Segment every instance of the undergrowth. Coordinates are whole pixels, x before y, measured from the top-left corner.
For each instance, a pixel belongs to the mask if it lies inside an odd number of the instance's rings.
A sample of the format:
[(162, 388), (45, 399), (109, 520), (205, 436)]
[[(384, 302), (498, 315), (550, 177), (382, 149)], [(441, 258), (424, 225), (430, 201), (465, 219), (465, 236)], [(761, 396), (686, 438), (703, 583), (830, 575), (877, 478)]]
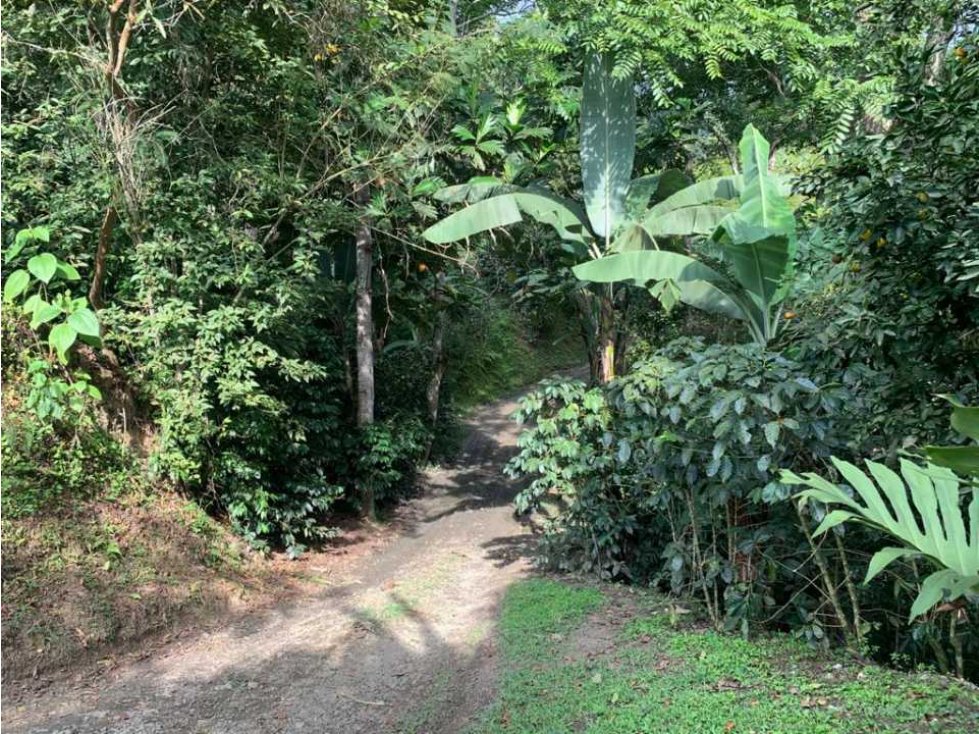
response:
[(979, 727), (979, 696), (974, 686), (926, 672), (905, 673), (827, 655), (785, 635), (763, 636), (751, 642), (711, 631), (676, 614), (659, 597), (607, 587), (605, 592), (548, 580), (533, 580), (514, 585), (504, 602), (501, 626), (503, 672), (498, 699), (472, 733), (590, 732), (596, 734), (669, 731), (673, 734), (728, 732), (831, 734), (847, 732), (940, 732), (965, 734)]

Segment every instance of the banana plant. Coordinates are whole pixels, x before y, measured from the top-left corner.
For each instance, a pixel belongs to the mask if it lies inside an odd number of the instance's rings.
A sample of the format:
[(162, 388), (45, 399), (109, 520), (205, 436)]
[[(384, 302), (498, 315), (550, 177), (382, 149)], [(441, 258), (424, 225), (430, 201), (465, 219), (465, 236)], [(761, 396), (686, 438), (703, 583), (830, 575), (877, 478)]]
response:
[[(614, 253), (630, 253), (660, 246), (665, 241), (680, 236), (713, 233), (724, 218), (734, 211), (733, 203), (745, 183), (740, 176), (728, 176), (691, 185), (685, 174), (673, 170), (633, 179), (636, 138), (636, 110), (633, 78), (615, 78), (612, 73), (613, 62), (609, 56), (597, 55), (586, 60), (581, 111), (580, 147), (583, 203), (557, 195), (542, 188), (512, 186), (484, 176), (443, 190), (438, 198), (448, 203), (466, 203), (465, 207), (428, 228), (422, 235), (433, 244), (446, 244), (519, 223), (525, 216), (555, 229), (566, 252), (578, 261), (601, 260)], [(612, 285), (591, 289), (600, 366), (599, 381), (606, 381), (614, 375), (615, 354), (614, 293)]]
[[(642, 287), (652, 283), (651, 291), (658, 297), (671, 290), (677, 299), (696, 308), (744, 321), (755, 343), (765, 345), (776, 336), (781, 306), (790, 284), (796, 247), (795, 217), (785, 193), (785, 182), (768, 171), (770, 145), (754, 126), (748, 124), (739, 143), (744, 176), (702, 182), (680, 191), (653, 208), (639, 226), (655, 239), (654, 232), (687, 230), (691, 233), (709, 233), (731, 273), (731, 278), (688, 254), (646, 248), (617, 252), (573, 268), (577, 277), (586, 281), (604, 283), (630, 281)], [(722, 206), (703, 204), (707, 200), (722, 200), (733, 196), (739, 197), (740, 205), (734, 212)]]
[(929, 463), (921, 467), (907, 460), (901, 460), (900, 475), (882, 464), (866, 461), (871, 477), (849, 462), (833, 458), (834, 465), (855, 492), (854, 497), (815, 473), (799, 476), (790, 471), (782, 471), (781, 479), (784, 483), (810, 487), (798, 495), (800, 502), (815, 501), (842, 508), (830, 511), (815, 531), (817, 536), (846, 521), (855, 521), (880, 529), (903, 543), (902, 547), (887, 547), (877, 552), (870, 561), (865, 581), (869, 582), (895, 560), (904, 557), (924, 557), (939, 568), (925, 578), (910, 611), (910, 620), (923, 615), (943, 601), (951, 602), (963, 597), (979, 595), (979, 490), (972, 488), (968, 511), (968, 530), (960, 506), (961, 481), (950, 469)]

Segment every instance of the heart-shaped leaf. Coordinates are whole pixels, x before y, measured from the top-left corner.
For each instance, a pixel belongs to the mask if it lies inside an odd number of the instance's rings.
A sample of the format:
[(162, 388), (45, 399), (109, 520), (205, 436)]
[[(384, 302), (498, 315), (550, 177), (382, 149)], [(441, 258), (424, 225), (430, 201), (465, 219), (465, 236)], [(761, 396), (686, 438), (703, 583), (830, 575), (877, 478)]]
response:
[(45, 283), (49, 283), (51, 279), (57, 270), (58, 262), (56, 257), (49, 253), (42, 253), (31, 258), (28, 262), (27, 266), (28, 270), (40, 280)]
[(85, 336), (96, 337), (100, 337), (100, 324), (97, 316), (94, 312), (87, 308), (82, 308), (75, 311), (68, 317), (67, 322), (78, 334)]

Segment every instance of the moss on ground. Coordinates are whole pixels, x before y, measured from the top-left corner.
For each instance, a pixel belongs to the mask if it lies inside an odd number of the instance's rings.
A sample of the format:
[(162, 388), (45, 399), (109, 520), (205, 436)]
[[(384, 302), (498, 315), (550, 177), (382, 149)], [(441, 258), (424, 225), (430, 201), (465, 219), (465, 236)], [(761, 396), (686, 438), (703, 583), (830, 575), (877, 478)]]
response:
[(769, 635), (748, 641), (688, 625), (674, 628), (674, 620), (652, 596), (634, 595), (623, 604), (623, 591), (605, 591), (548, 580), (532, 580), (516, 585), (505, 599), (501, 624), (503, 671), (497, 701), (474, 729), (474, 733), (589, 732), (596, 734), (632, 732), (810, 734), (861, 732), (966, 734), (979, 730), (979, 693), (974, 686), (929, 673), (905, 673), (825, 655), (786, 635)]

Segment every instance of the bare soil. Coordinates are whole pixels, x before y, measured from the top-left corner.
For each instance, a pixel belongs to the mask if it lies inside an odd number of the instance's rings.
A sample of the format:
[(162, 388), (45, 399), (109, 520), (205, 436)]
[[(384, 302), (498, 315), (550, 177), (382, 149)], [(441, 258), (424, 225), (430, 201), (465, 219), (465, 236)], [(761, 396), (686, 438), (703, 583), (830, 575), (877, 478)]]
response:
[(191, 636), (161, 645), (143, 660), (133, 659), (99, 675), (59, 681), (40, 691), (6, 691), (1, 721), (6, 732), (155, 734), (159, 733), (230, 734), (397, 732), (459, 732), (493, 696), (496, 677), (495, 623), (505, 588), (528, 571), (529, 529), (513, 517), (511, 503), (516, 487), (501, 476), (502, 465), (515, 449), (518, 428), (509, 418), (517, 403), (506, 399), (475, 412), (469, 420), (469, 435), (460, 457), (450, 466), (431, 470), (422, 477), (422, 495), (399, 509), (395, 524), (399, 533), (371, 554), (352, 553), (350, 561), (326, 576), (329, 586), (269, 609), (251, 613)]

